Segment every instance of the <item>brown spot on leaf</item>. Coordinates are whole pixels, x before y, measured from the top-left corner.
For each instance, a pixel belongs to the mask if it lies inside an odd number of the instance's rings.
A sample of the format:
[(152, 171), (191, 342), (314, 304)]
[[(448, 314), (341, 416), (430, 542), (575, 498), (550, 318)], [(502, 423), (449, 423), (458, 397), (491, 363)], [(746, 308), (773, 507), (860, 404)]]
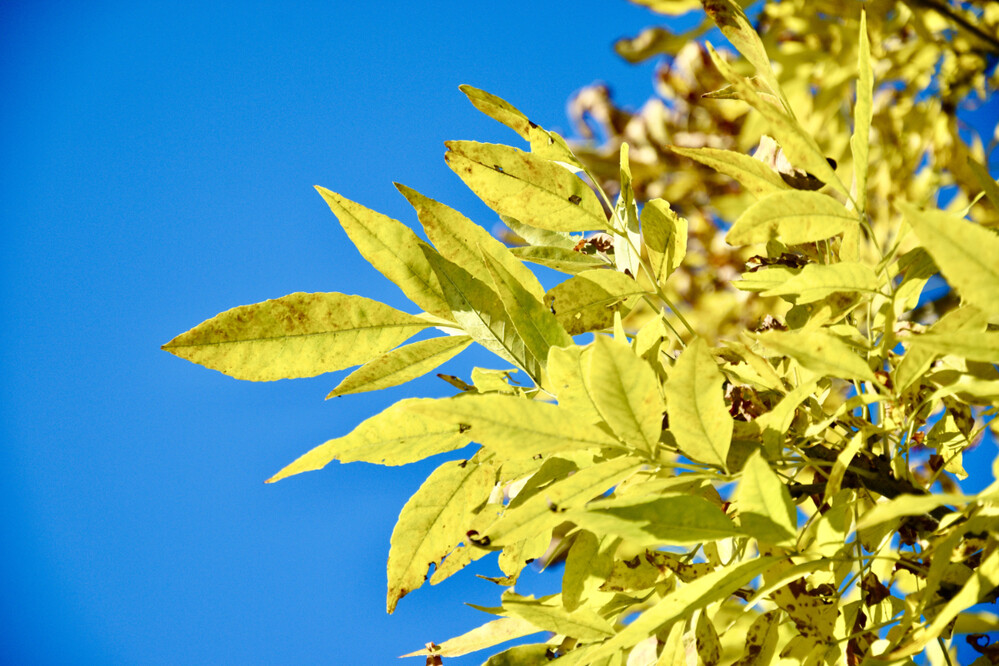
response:
[(579, 195), (573, 194), (568, 198), (569, 202), (573, 204), (579, 206), (582, 200), (582, 199)]

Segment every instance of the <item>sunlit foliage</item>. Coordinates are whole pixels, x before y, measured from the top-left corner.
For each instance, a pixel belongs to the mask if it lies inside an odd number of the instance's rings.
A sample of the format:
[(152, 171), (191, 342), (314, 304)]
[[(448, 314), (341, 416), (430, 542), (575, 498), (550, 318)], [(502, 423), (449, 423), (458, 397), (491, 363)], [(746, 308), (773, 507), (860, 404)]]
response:
[[(997, 139), (966, 128), (962, 113), (991, 94), (997, 82), (999, 2), (793, 0), (756, 6), (752, 22), (733, 0), (640, 0), (661, 13), (704, 12), (700, 25), (681, 35), (656, 27), (616, 46), (629, 61), (660, 57), (655, 97), (636, 113), (617, 108), (607, 87), (582, 89), (570, 107), (586, 143), (571, 145), (492, 93), (462, 85), (474, 107), (515, 131), (528, 147), (449, 141), (446, 163), (508, 226), (505, 244), (457, 211), (400, 184), (429, 242), (404, 225), (324, 188), (317, 188), (361, 254), (414, 303), (415, 315), (354, 294), (298, 294), (226, 311), (164, 345), (179, 356), (239, 378), (259, 381), (312, 375), (359, 366), (329, 394), (336, 396), (396, 386), (431, 372), (475, 342), (498, 356), (497, 367), (450, 378), (455, 397), (405, 399), (293, 461), (269, 481), (324, 467), (333, 460), (400, 465), (475, 444), (473, 456), (440, 465), (401, 510), (388, 555), (388, 611), (427, 580), (436, 585), (475, 560), (497, 551), (499, 602), (483, 627), (412, 653), (432, 663), (534, 634), (538, 641), (494, 654), (486, 665), (515, 664), (773, 664), (948, 663), (965, 636), (984, 665), (999, 659), (999, 647), (975, 635), (999, 629), (995, 615), (983, 610), (999, 591), (999, 483), (965, 493), (963, 453), (984, 443), (999, 405), (999, 188), (984, 166)], [(561, 593), (537, 598), (516, 593), (517, 578), (530, 563), (563, 563)], [(567, 276), (547, 291), (529, 266), (543, 265)], [(922, 294), (931, 278), (947, 284), (933, 299)], [(441, 333), (406, 345), (414, 334)]]

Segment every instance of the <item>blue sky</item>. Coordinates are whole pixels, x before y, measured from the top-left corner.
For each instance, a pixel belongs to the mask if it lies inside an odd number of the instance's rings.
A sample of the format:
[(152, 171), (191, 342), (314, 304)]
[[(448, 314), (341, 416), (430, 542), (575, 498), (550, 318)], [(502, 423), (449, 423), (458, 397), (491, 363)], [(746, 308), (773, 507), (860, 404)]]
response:
[[(416, 218), (391, 181), (402, 182), (489, 225), (495, 218), (446, 167), (442, 158), (445, 139), (517, 142), (514, 134), (475, 111), (456, 87), (466, 82), (505, 97), (549, 129), (565, 129), (565, 101), (578, 88), (599, 78), (612, 84), (620, 100), (637, 107), (651, 91), (652, 65), (629, 66), (612, 54), (612, 41), (657, 21), (655, 16), (622, 0), (563, 2), (536, 0), (507, 2), (229, 3), (5, 2), (0, 7), (3, 57), (0, 61), (0, 214), (4, 223), (0, 295), (8, 324), (0, 329), (2, 437), (0, 495), (5, 517), (0, 523), (0, 656), (6, 664), (386, 663), (430, 640), (440, 641), (490, 619), (460, 603), (494, 604), (498, 588), (469, 575), (407, 596), (392, 617), (384, 613), (384, 567), (392, 525), (404, 502), (439, 460), (402, 469), (340, 464), (265, 487), (263, 480), (302, 453), (406, 395), (448, 395), (451, 389), (434, 378), (377, 394), (322, 400), (343, 374), (271, 383), (242, 383), (172, 357), (158, 348), (176, 334), (227, 308), (305, 290), (357, 293), (408, 308), (398, 291), (364, 263), (312, 186), (317, 183), (410, 224)], [(500, 367), (495, 358), (465, 354), (443, 370), (458, 374), (475, 363)], [(558, 584), (537, 576), (538, 590)], [(476, 655), (451, 664), (479, 664)], [(478, 571), (495, 574), (488, 560)]]

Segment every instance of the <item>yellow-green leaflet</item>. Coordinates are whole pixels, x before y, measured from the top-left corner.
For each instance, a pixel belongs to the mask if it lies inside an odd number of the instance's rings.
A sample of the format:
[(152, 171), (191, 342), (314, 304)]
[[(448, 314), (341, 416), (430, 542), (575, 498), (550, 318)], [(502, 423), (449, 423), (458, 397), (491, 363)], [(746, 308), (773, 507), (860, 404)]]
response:
[(487, 230), (473, 222), (459, 212), (404, 185), (396, 183), (396, 187), (416, 210), (419, 219), (428, 237), (441, 256), (462, 267), (473, 276), (487, 284), (492, 282), (482, 258), (483, 252), (500, 263), (510, 273), (515, 276), (518, 283), (540, 300), (545, 292), (534, 273), (510, 253), (506, 246), (490, 234)]
[(569, 511), (562, 517), (597, 534), (611, 534), (633, 542), (644, 547), (653, 548), (664, 545), (686, 545), (745, 535), (716, 505), (702, 497), (694, 495), (674, 495), (652, 499), (646, 497), (634, 498), (616, 498), (593, 501), (584, 508)]
[(726, 235), (726, 241), (733, 246), (767, 242), (777, 237), (790, 245), (822, 240), (843, 232), (847, 228), (858, 224), (857, 217), (832, 197), (818, 192), (791, 190), (767, 195), (749, 207), (736, 221)]
[[(897, 391), (902, 392), (927, 370), (938, 355), (934, 350), (932, 344), (925, 346), (910, 346), (896, 367), (892, 376)], [(964, 305), (944, 314), (929, 330), (929, 334), (935, 337), (939, 336), (948, 339), (950, 333), (961, 331), (970, 331), (983, 332), (987, 325), (987, 318), (978, 310), (972, 306)], [(915, 338), (911, 338), (903, 342), (911, 343)], [(951, 353), (949, 349), (944, 353)]]
[(573, 415), (555, 405), (506, 395), (494, 394), (469, 394), (453, 398), (427, 400), (414, 407), (418, 412), (445, 422), (464, 425), (468, 428), (467, 433), (472, 440), (496, 451), (505, 458), (529, 458), (536, 455), (584, 449), (611, 447), (621, 448), (616, 439), (593, 425), (579, 422)]
[(588, 393), (601, 417), (621, 440), (642, 452), (652, 454), (660, 438), (665, 407), (660, 392), (660, 383), (651, 366), (633, 352), (630, 346), (613, 340), (603, 335), (596, 335), (591, 352), (587, 354), (586, 372), (584, 379)]
[(749, 62), (753, 64), (757, 72), (772, 94), (779, 98), (786, 109), (788, 105), (784, 98), (776, 76), (771, 66), (770, 61), (759, 35), (750, 23), (746, 15), (738, 5), (730, 0), (704, 0), (704, 10), (717, 25), (724, 35)]
[(524, 114), (508, 102), (490, 93), (467, 84), (463, 84), (458, 87), (468, 98), (475, 108), (488, 116), (512, 129), (524, 139), (530, 141), (531, 122)]
[(750, 561), (735, 563), (712, 572), (685, 585), (667, 595), (594, 651), (586, 656), (592, 661), (633, 645), (673, 623), (690, 616), (694, 611), (714, 602), (725, 598), (774, 564), (775, 558), (762, 556)]
[(467, 461), (452, 461), (443, 464), (432, 473), (404, 506), (392, 534), (387, 569), (388, 580), (387, 611), (392, 614), (399, 599), (423, 584), (431, 564), (438, 564), (464, 539), (467, 528), (463, 522), (469, 518), (477, 506), (485, 502), (494, 484), (496, 470), (495, 466)]
[(462, 141), (450, 141), (445, 143), (449, 150), (445, 157), (449, 166), (485, 203), (498, 213), (510, 216), (526, 224), (548, 230), (569, 231), (604, 230), (609, 224), (599, 200), (586, 183), (562, 166), (509, 146)]
[(464, 433), (457, 424), (441, 422), (417, 412), (411, 412), (411, 408), (430, 399), (412, 398), (397, 402), (380, 413), (365, 420), (347, 435), (330, 440), (303, 455), (266, 481), (272, 483), (299, 473), (321, 469), (334, 459), (343, 462), (366, 462), (393, 466), (408, 464), (430, 456), (464, 447), (471, 441), (469, 434)]
[(802, 304), (820, 301), (837, 292), (876, 292), (880, 286), (879, 281), (872, 268), (863, 264), (846, 262), (831, 264), (808, 264), (796, 275), (779, 285), (762, 292), (761, 296), (794, 296), (793, 303)]
[(344, 230), (362, 255), (373, 267), (398, 286), (411, 301), (427, 312), (443, 317), (449, 317), (449, 310), (436, 276), (425, 257), (424, 248), (430, 248), (413, 231), (399, 221), (367, 208), (325, 188), (315, 186), (318, 191), (336, 216)]
[(732, 665), (734, 666), (767, 666), (771, 664), (777, 644), (778, 636), (778, 629), (781, 619), (781, 610), (773, 610), (759, 616), (754, 620), (747, 633), (745, 650), (742, 657)]
[(580, 609), (570, 612), (561, 605), (549, 605), (536, 600), (513, 597), (508, 597), (503, 599), (503, 609), (506, 614), (526, 620), (540, 629), (557, 634), (584, 640), (596, 640), (613, 635), (614, 629), (612, 624), (592, 610)]
[(939, 507), (947, 505), (963, 505), (975, 501), (977, 497), (946, 493), (928, 495), (901, 495), (886, 502), (877, 504), (859, 518), (857, 525), (858, 530), (866, 529), (905, 516), (917, 515), (930, 512)]
[(518, 618), (502, 618), (488, 622), (462, 635), (443, 642), (434, 651), (424, 648), (401, 656), (400, 658), (435, 654), (444, 657), (457, 657), (490, 647), (511, 640), (539, 632), (538, 628), (529, 622)]
[(432, 251), (428, 251), (426, 256), (438, 275), (454, 319), (468, 335), (495, 354), (517, 365), (536, 381), (540, 378), (541, 367), (538, 359), (532, 355), (517, 332), (498, 295), (485, 283), (473, 277), (461, 267)]
[(797, 532), (796, 510), (787, 487), (757, 450), (750, 456), (742, 470), (742, 476), (735, 494), (735, 502), (738, 509), (741, 528), (764, 544), (782, 545), (792, 545)]
[(625, 274), (611, 270), (590, 270), (576, 275), (548, 291), (545, 297), (545, 303), (570, 335), (607, 328), (613, 324), (615, 308), (620, 305), (624, 306), (630, 297), (648, 293), (647, 289), (638, 282)]
[(555, 394), (560, 408), (573, 414), (576, 419), (596, 424), (601, 418), (590, 396), (584, 380), (584, 366), (583, 357), (589, 354), (590, 349), (573, 345), (565, 347), (552, 347), (549, 351), (547, 368), (550, 386), (548, 390)]
[[(999, 333), (995, 332), (969, 331), (965, 330), (945, 333), (930, 333), (912, 337), (906, 340), (912, 344), (914, 349), (921, 349), (941, 355), (953, 355), (965, 358), (969, 360), (990, 363), (999, 363)], [(995, 287), (999, 290), (999, 282)]]
[(525, 289), (503, 265), (483, 251), (482, 257), (490, 274), (495, 290), (529, 353), (543, 365), (547, 360), (550, 346), (568, 346), (573, 344), (572, 339), (551, 312), (544, 305), (539, 297)]
[(963, 611), (984, 599), (987, 594), (999, 586), (999, 549), (994, 549), (982, 561), (959, 592), (952, 597), (929, 625), (917, 629), (911, 642), (903, 645), (888, 656), (893, 659), (916, 654), (929, 642), (941, 634), (947, 625)]
[(416, 342), (387, 352), (367, 362), (349, 375), (332, 391), (327, 395), (327, 399), (349, 394), (378, 390), (402, 384), (428, 373), (464, 350), (473, 340), (467, 335), (454, 335), (437, 337)]
[(709, 348), (702, 338), (696, 338), (681, 354), (673, 369), (665, 388), (669, 429), (674, 436), (681, 453), (693, 460), (719, 466), (725, 470), (734, 424), (725, 404), (723, 388), (724, 377), (718, 368)]
[(708, 617), (706, 612), (702, 612), (698, 614), (695, 626), (695, 632), (696, 650), (704, 666), (717, 666), (721, 658), (721, 646), (717, 631)]
[(815, 139), (802, 128), (798, 121), (760, 96), (747, 79), (738, 75), (726, 61), (718, 55), (712, 45), (708, 42), (707, 49), (713, 62), (720, 72), (731, 84), (740, 97), (760, 113), (767, 122), (773, 135), (793, 165), (803, 169), (846, 194), (848, 190), (842, 183), (816, 143)]
[(298, 292), (280, 298), (234, 308), (221, 313), (166, 343), (162, 348), (180, 357), (239, 379), (261, 381), (313, 376), (358, 365), (391, 349), (431, 324), (426, 321), (364, 297), (334, 293), (306, 293)]
[(491, 547), (510, 545), (539, 533), (547, 531), (565, 521), (561, 511), (578, 508), (609, 490), (642, 467), (644, 461), (631, 457), (620, 457), (594, 464), (549, 485), (516, 506), (511, 505), (497, 521), (487, 531)]
[(869, 38), (867, 32), (866, 11), (861, 9), (858, 55), (858, 78), (856, 86), (856, 101), (854, 109), (854, 131), (850, 141), (856, 177), (856, 198), (859, 210), (862, 215), (866, 210), (869, 152), (869, 137), (872, 119), (873, 101), (873, 74), (872, 70)]
[(997, 210), (999, 210), (999, 182), (993, 179), (984, 166), (974, 159), (969, 154), (967, 161), (969, 167), (981, 186), (984, 193), (988, 199)]
[(510, 253), (517, 258), (544, 266), (561, 272), (573, 274), (608, 266), (608, 262), (598, 256), (586, 254), (562, 247), (550, 246), (525, 246), (510, 248)]
[(784, 181), (776, 171), (761, 161), (747, 154), (715, 148), (685, 148), (670, 146), (670, 151), (694, 160), (734, 179), (758, 199), (775, 192), (791, 190), (790, 186)]
[(622, 143), (620, 150), (620, 176), (619, 180), (620, 192), (610, 220), (613, 231), (614, 261), (618, 271), (635, 275), (639, 274), (641, 263), (640, 250), (641, 240), (637, 205), (631, 183), (632, 179), (628, 154), (628, 143)]
[(685, 257), (688, 234), (688, 221), (671, 210), (669, 203), (662, 199), (655, 199), (646, 203), (641, 214), (641, 232), (655, 278), (660, 285), (665, 285), (667, 279), (680, 265)]
[(817, 373), (848, 379), (860, 379), (876, 382), (874, 374), (865, 361), (853, 351), (853, 349), (837, 337), (822, 330), (796, 332), (770, 331), (757, 335), (759, 342), (771, 350), (794, 359), (804, 367)]
[(990, 321), (999, 322), (999, 237), (992, 232), (959, 216), (938, 210), (921, 210), (910, 204), (899, 202), (898, 206), (949, 284), (957, 288), (961, 296), (988, 315)]

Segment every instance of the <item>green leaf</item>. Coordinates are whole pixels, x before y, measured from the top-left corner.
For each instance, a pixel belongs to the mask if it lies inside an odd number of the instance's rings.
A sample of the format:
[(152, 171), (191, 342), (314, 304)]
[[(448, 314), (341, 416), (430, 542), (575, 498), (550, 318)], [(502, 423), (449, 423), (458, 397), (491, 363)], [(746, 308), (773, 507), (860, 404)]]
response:
[(832, 197), (818, 192), (791, 190), (784, 192), (777, 192), (766, 196), (749, 207), (736, 221), (726, 235), (726, 242), (735, 246), (762, 243), (778, 238), (789, 245), (800, 244), (822, 240), (843, 232), (849, 227), (858, 225), (857, 217)]
[[(969, 331), (955, 331), (941, 334), (929, 333), (911, 337), (907, 341), (911, 343), (914, 349), (919, 349), (942, 355), (953, 355), (965, 358), (972, 361), (979, 361), (987, 363), (999, 363), (999, 333), (995, 332)], [(999, 289), (999, 283), (995, 286)]]
[(429, 400), (421, 403), (417, 408), (419, 413), (453, 424), (463, 424), (472, 440), (495, 451), (505, 458), (527, 458), (541, 454), (610, 447), (621, 448), (616, 439), (590, 424), (579, 422), (569, 413), (555, 405), (502, 394), (467, 394), (456, 398)]
[(770, 134), (774, 136), (794, 167), (803, 169), (847, 195), (848, 191), (839, 179), (831, 165), (827, 161), (814, 138), (803, 129), (796, 119), (762, 97), (745, 78), (738, 75), (729, 64), (721, 58), (709, 42), (707, 48), (712, 61), (721, 73), (731, 84), (740, 97), (760, 113), (768, 123)]
[(659, 380), (649, 364), (637, 356), (628, 345), (617, 342), (605, 336), (597, 335), (590, 353), (584, 379), (589, 395), (602, 418), (620, 439), (642, 452), (652, 454), (660, 438), (665, 407), (660, 391)]
[(469, 444), (471, 438), (458, 424), (441, 422), (410, 409), (428, 400), (413, 398), (397, 402), (380, 413), (365, 420), (347, 435), (330, 440), (303, 455), (266, 481), (272, 483), (299, 473), (321, 469), (334, 460), (345, 463), (358, 461), (392, 466), (408, 464), (441, 453), (459, 449)]
[(798, 274), (779, 285), (763, 292), (761, 296), (794, 296), (793, 302), (799, 305), (820, 301), (837, 292), (861, 292), (872, 293), (877, 291), (880, 286), (879, 281), (872, 268), (863, 264), (846, 262), (833, 264), (807, 264)]
[(669, 203), (662, 199), (655, 199), (646, 203), (641, 213), (641, 231), (652, 269), (657, 281), (661, 285), (665, 285), (667, 279), (681, 264), (685, 257), (688, 234), (688, 221), (671, 210)]
[(445, 158), (453, 171), (488, 205), (498, 213), (512, 217), (531, 226), (557, 231), (603, 230), (609, 225), (603, 209), (596, 196), (587, 184), (564, 167), (509, 146), (460, 141), (449, 141), (444, 144), (449, 148)]
[(752, 156), (733, 151), (711, 148), (686, 148), (670, 146), (672, 152), (692, 159), (736, 180), (750, 193), (757, 198), (762, 198), (769, 194), (792, 189), (775, 170)]
[(492, 352), (523, 369), (536, 382), (540, 380), (541, 370), (540, 361), (529, 352), (495, 291), (459, 266), (432, 251), (427, 251), (427, 257), (437, 274), (454, 319), (468, 335)]
[(548, 291), (545, 298), (545, 303), (570, 335), (575, 335), (586, 332), (607, 328), (613, 324), (615, 310), (627, 306), (631, 297), (648, 293), (647, 289), (630, 277), (614, 270), (593, 270), (583, 272), (567, 280)]
[(482, 257), (483, 253), (500, 263), (507, 271), (513, 275), (521, 286), (539, 299), (543, 298), (544, 290), (534, 273), (509, 252), (507, 248), (486, 230), (473, 222), (459, 212), (416, 191), (396, 182), (396, 187), (406, 198), (416, 211), (427, 236), (441, 255), (464, 269), (476, 278), (487, 284), (491, 284), (491, 278)]
[(991, 321), (999, 321), (999, 253), (999, 236), (981, 226), (965, 221), (962, 217), (937, 210), (920, 210), (910, 204), (900, 202), (898, 206), (949, 284), (958, 289), (962, 297), (988, 315)]
[(332, 391), (327, 395), (327, 399), (344, 395), (378, 390), (400, 385), (426, 374), (452, 358), (471, 344), (472, 338), (463, 335), (437, 337), (416, 342), (390, 351), (369, 361), (351, 373)]
[(797, 532), (796, 510), (787, 487), (781, 480), (758, 451), (750, 456), (742, 471), (742, 476), (735, 495), (735, 501), (738, 508), (741, 526), (747, 533), (765, 544), (784, 545), (792, 545)]
[(528, 621), (542, 630), (582, 640), (598, 640), (613, 635), (614, 629), (610, 623), (593, 611), (582, 609), (570, 612), (561, 605), (549, 605), (536, 600), (509, 596), (503, 599), (503, 609), (508, 614)]
[(866, 362), (860, 357), (845, 343), (837, 337), (822, 330), (798, 332), (768, 331), (756, 336), (760, 343), (778, 353), (792, 358), (806, 368), (822, 375), (851, 379), (862, 379), (867, 381), (876, 382), (874, 374)]
[(465, 537), (466, 523), (477, 506), (485, 502), (494, 484), (495, 466), (467, 461), (451, 461), (443, 464), (433, 472), (404, 506), (392, 534), (387, 568), (388, 580), (387, 611), (391, 614), (401, 598), (423, 584), (431, 564), (440, 563)]
[(541, 265), (564, 273), (575, 274), (585, 271), (610, 266), (607, 262), (599, 256), (591, 255), (560, 247), (550, 246), (525, 246), (510, 248), (511, 254), (520, 259)]
[(552, 346), (568, 346), (573, 344), (573, 340), (550, 311), (544, 305), (539, 297), (525, 289), (503, 265), (484, 251), (482, 255), (491, 276), (494, 287), (518, 334), (523, 341), (528, 352), (543, 365), (547, 362), (549, 350)]
[(487, 531), (491, 547), (504, 547), (543, 532), (549, 531), (565, 520), (562, 512), (580, 507), (609, 490), (641, 468), (643, 464), (641, 460), (631, 457), (620, 457), (594, 464), (549, 485), (516, 506), (511, 505), (497, 521)]
[(854, 109), (854, 131), (850, 141), (856, 177), (856, 187), (858, 208), (862, 215), (866, 211), (869, 153), (869, 137), (872, 119), (873, 99), (873, 75), (871, 63), (870, 45), (867, 30), (866, 11), (861, 9), (858, 52), (858, 77), (856, 91), (856, 101)]
[(734, 425), (725, 403), (722, 386), (724, 379), (707, 345), (702, 338), (696, 338), (685, 349), (676, 363), (665, 387), (669, 429), (675, 438), (681, 453), (691, 459), (725, 468)]
[(708, 16), (716, 23), (723, 34), (754, 67), (763, 81), (773, 94), (783, 100), (783, 96), (776, 76), (771, 66), (769, 58), (759, 36), (740, 7), (731, 0), (704, 0), (704, 9)]
[(647, 637), (668, 627), (676, 621), (690, 617), (694, 611), (727, 597), (774, 564), (775, 558), (762, 556), (751, 560), (732, 564), (712, 572), (666, 595), (650, 608), (587, 656), (592, 661), (636, 644)]
[(563, 517), (597, 534), (611, 534), (634, 542), (643, 547), (655, 547), (665, 545), (686, 545), (743, 535), (742, 531), (715, 505), (703, 497), (692, 495), (676, 495), (651, 499), (645, 497), (629, 497), (593, 501), (583, 509), (571, 510)]
[(425, 257), (424, 248), (429, 249), (428, 245), (417, 237), (415, 233), (401, 222), (369, 209), (325, 188), (315, 187), (338, 219), (345, 232), (361, 254), (373, 267), (398, 286), (410, 300), (424, 310), (438, 316), (449, 317), (448, 308), (435, 274)]
[(179, 357), (240, 379), (255, 381), (270, 381), (285, 378), (309, 377), (358, 365), (391, 349), (431, 324), (427, 321), (366, 298), (336, 293), (306, 293), (298, 292), (280, 298), (234, 308), (221, 313), (166, 343), (162, 348)]
[(443, 642), (434, 649), (424, 648), (401, 656), (400, 658), (417, 656), (436, 655), (443, 657), (457, 657), (494, 646), (504, 642), (539, 632), (538, 628), (529, 622), (518, 618), (501, 618), (489, 622), (462, 635)]

